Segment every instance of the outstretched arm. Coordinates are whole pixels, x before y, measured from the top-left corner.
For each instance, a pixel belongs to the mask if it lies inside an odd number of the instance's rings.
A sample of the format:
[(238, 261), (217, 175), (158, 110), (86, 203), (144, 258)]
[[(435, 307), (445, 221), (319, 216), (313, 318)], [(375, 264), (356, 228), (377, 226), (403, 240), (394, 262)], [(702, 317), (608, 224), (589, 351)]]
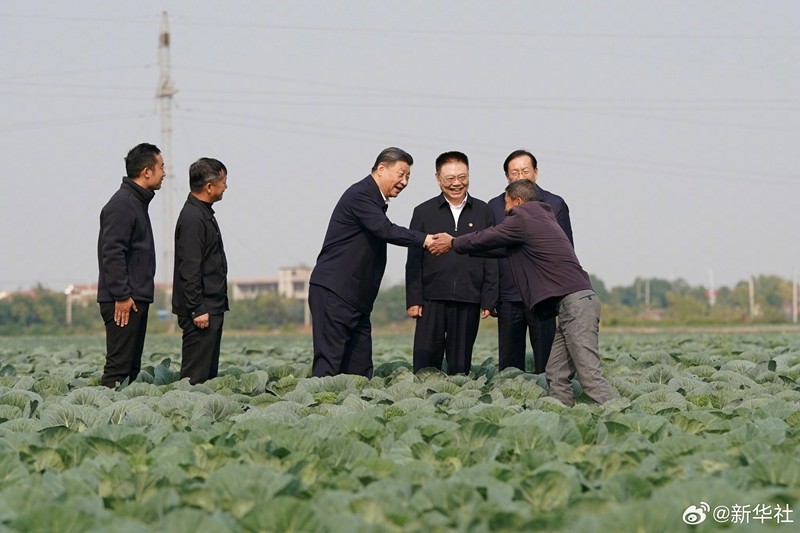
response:
[[(456, 238), (453, 242), (453, 247), (457, 253), (467, 253), (471, 255), (479, 255), (475, 252), (485, 252), (519, 245), (524, 242), (523, 221), (512, 209), (500, 224)], [(506, 255), (504, 250), (500, 253), (485, 254), (490, 257), (502, 257)]]

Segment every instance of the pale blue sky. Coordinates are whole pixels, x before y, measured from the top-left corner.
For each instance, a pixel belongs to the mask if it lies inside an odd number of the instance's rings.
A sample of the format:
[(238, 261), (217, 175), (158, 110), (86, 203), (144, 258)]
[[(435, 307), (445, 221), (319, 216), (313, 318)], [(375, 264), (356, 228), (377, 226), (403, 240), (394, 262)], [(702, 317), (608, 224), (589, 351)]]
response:
[[(216, 208), (228, 251), (231, 278), (273, 276), (279, 266), (315, 262), (332, 208), (345, 188), (367, 174), (377, 153), (386, 146), (399, 145), (415, 157), (411, 183), (388, 210), (393, 222), (408, 225), (413, 207), (438, 193), (433, 177), (435, 156), (446, 150), (463, 150), (471, 159), (471, 194), (486, 201), (503, 190), (502, 160), (512, 149), (528, 148), (538, 156), (541, 186), (563, 196), (570, 206), (578, 256), (586, 269), (611, 285), (629, 284), (638, 276), (681, 278), (704, 285), (712, 267), (718, 284), (730, 285), (752, 274), (776, 274), (789, 279), (800, 262), (797, 234), (800, 180), (800, 4), (792, 1), (551, 2), (427, 2), (207, 2), (173, 1), (105, 2), (37, 2), (6, 0), (0, 6), (0, 138), (5, 178), (0, 204), (3, 220), (0, 291), (42, 283), (55, 289), (97, 281), (96, 246), (99, 210), (118, 186), (127, 149), (142, 141), (163, 145), (154, 94), (158, 77), (157, 42), (161, 11), (168, 10), (171, 25), (173, 78), (178, 88), (174, 114), (175, 212), (187, 194), (188, 165), (199, 156), (219, 157), (229, 167), (229, 191)], [(406, 250), (391, 247), (386, 282), (402, 282)], [(150, 204), (159, 252), (163, 245), (163, 193)]]

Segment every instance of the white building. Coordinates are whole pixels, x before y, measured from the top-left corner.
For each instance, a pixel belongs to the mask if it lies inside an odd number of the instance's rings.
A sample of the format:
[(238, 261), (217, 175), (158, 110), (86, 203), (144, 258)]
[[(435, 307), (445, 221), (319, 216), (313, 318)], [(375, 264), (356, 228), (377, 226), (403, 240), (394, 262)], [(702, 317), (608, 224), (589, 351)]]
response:
[(232, 299), (237, 300), (255, 298), (263, 294), (277, 294), (284, 298), (302, 300), (306, 300), (308, 296), (308, 284), (312, 268), (304, 265), (289, 267), (281, 267), (278, 272), (278, 276), (269, 278), (256, 278), (238, 279), (232, 281)]

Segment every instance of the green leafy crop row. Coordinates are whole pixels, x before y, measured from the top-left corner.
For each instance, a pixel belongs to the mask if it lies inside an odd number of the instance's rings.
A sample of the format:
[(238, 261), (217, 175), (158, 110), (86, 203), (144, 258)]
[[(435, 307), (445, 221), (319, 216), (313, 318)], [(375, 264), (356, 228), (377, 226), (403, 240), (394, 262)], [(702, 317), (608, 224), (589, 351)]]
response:
[[(492, 341), (482, 340), (475, 352), (486, 359), (467, 376), (449, 376), (436, 372), (410, 373), (408, 338), (377, 340), (375, 378), (350, 377), (310, 378), (308, 338), (233, 338), (225, 340), (221, 376), (198, 387), (179, 380), (169, 342), (149, 344), (148, 363), (138, 381), (115, 391), (97, 386), (103, 351), (96, 339), (4, 343), (0, 368), (0, 531), (95, 531), (318, 531), (341, 532), (416, 531), (686, 531), (730, 526), (709, 521), (699, 526), (687, 526), (680, 518), (687, 507), (705, 500), (723, 506), (767, 504), (796, 509), (800, 495), (800, 386), (800, 341), (789, 336), (603, 336), (604, 372), (621, 397), (599, 407), (582, 395), (573, 409), (548, 398), (544, 377), (513, 370), (497, 372)], [(793, 529), (774, 522), (746, 524), (747, 531)]]

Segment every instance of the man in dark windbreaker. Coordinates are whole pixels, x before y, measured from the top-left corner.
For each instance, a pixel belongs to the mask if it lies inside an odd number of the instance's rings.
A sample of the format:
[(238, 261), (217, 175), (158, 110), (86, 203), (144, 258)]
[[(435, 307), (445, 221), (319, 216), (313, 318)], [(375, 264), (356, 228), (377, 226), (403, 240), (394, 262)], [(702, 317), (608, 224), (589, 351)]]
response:
[[(441, 369), (446, 356), (448, 374), (470, 373), (473, 348), (477, 335), (480, 319), (488, 317), (497, 299), (497, 260), (450, 253), (436, 257), (419, 248), (409, 247), (406, 266), (406, 304), (408, 316), (416, 320), (413, 351), (414, 372), (430, 367)], [(469, 195), (469, 162), (466, 154), (456, 151), (441, 153), (435, 161), (435, 179), (442, 193), (416, 206), (408, 228), (426, 233), (452, 232), (457, 236), (494, 225), (495, 219), (486, 203)]]
[(160, 150), (152, 144), (143, 143), (131, 149), (125, 159), (127, 177), (123, 178), (122, 184), (101, 211), (98, 244), (99, 277), (97, 299), (105, 326), (107, 354), (101, 384), (111, 388), (122, 382), (135, 380), (140, 370), (146, 330), (149, 305), (154, 301), (155, 249), (148, 207), (165, 176), (164, 163)]
[(201, 158), (192, 164), (189, 171), (190, 193), (178, 218), (175, 233), (175, 255), (172, 305), (182, 331), (182, 357), (180, 379), (189, 378), (191, 384), (202, 383), (217, 376), (224, 317), (224, 312), (229, 309), (227, 291), (227, 262), (220, 230), (214, 215), (213, 204), (221, 199), (227, 187), (227, 170), (224, 164), (213, 158)]

